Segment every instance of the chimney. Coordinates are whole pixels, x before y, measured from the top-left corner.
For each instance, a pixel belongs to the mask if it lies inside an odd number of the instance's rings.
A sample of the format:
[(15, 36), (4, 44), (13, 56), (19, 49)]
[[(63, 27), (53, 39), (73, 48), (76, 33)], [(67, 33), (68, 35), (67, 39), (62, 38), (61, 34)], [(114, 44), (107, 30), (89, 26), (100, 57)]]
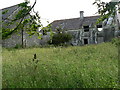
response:
[(80, 19), (83, 19), (84, 17), (84, 11), (80, 11)]

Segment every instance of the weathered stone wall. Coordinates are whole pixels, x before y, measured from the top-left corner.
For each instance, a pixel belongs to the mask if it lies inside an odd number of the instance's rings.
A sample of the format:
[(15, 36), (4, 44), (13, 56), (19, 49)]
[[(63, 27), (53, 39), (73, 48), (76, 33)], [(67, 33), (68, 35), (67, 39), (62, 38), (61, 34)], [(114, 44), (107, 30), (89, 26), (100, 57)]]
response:
[(47, 33), (47, 35), (43, 35), (42, 37), (43, 38), (39, 40), (40, 43), (38, 44), (43, 45), (47, 45), (49, 40), (50, 40), (50, 33)]
[(24, 34), (24, 46), (27, 47), (35, 46), (39, 46), (40, 42), (41, 41), (37, 38), (38, 37), (34, 35), (30, 37), (29, 36), (27, 33), (25, 36)]
[[(101, 31), (94, 30), (96, 29), (94, 28), (92, 29), (88, 32), (84, 32), (84, 30), (83, 29), (75, 30), (69, 30), (66, 32), (70, 34), (74, 37), (73, 38), (69, 43), (69, 44), (76, 45), (84, 45), (84, 39), (88, 39), (88, 44), (95, 44), (109, 41), (116, 36), (118, 36), (118, 32), (115, 33), (115, 32), (114, 28), (109, 28), (109, 31), (108, 28), (103, 28), (103, 30)], [(49, 44), (47, 43), (49, 39), (50, 41), (50, 33), (46, 34), (48, 35), (44, 35), (43, 34), (42, 39), (38, 39), (38, 37), (34, 35), (31, 37), (29, 37), (29, 35), (24, 33), (24, 46), (26, 47), (37, 46)], [(22, 37), (19, 33), (19, 35), (17, 34), (13, 34), (11, 38), (4, 40), (3, 39), (2, 45), (5, 47), (15, 47), (17, 45), (21, 45), (22, 43)], [(120, 35), (120, 32), (119, 33)]]
[(84, 32), (84, 30), (83, 29), (75, 30), (68, 30), (67, 32), (71, 34), (73, 37), (73, 38), (70, 43), (73, 45), (84, 45), (84, 39), (87, 39), (88, 40), (88, 44), (91, 44), (100, 43), (104, 41), (103, 37), (104, 39), (104, 36), (103, 31), (99, 31), (99, 33), (96, 28), (92, 28), (88, 31), (90, 32)]
[(97, 41), (98, 44), (103, 42), (104, 41), (104, 37), (99, 37), (98, 36)]
[[(29, 36), (29, 35), (24, 33), (23, 40), (24, 47), (38, 46), (47, 44), (47, 42), (50, 38), (50, 36), (49, 34), (47, 35), (40, 36), (42, 37), (42, 39), (38, 39), (38, 37), (34, 35), (30, 37)], [(18, 46), (22, 45), (22, 37), (20, 33), (18, 34), (17, 33), (13, 34), (10, 38), (3, 40), (2, 41), (2, 46), (5, 47), (10, 48), (11, 47), (15, 47), (16, 45), (20, 45)]]
[(67, 33), (71, 34), (73, 38), (72, 39), (70, 42), (70, 44), (74, 45), (74, 46), (82, 44), (81, 43), (81, 36), (80, 38), (81, 34), (80, 36), (81, 30), (68, 30)]
[(104, 33), (104, 42), (111, 41), (113, 37), (114, 39), (115, 35), (115, 28), (113, 27), (107, 27), (103, 29)]
[(20, 36), (17, 34), (13, 34), (10, 38), (3, 40), (2, 41), (2, 46), (5, 47), (9, 47), (7, 48), (11, 47), (15, 47), (17, 45), (21, 45), (22, 44), (22, 40), (21, 36)]

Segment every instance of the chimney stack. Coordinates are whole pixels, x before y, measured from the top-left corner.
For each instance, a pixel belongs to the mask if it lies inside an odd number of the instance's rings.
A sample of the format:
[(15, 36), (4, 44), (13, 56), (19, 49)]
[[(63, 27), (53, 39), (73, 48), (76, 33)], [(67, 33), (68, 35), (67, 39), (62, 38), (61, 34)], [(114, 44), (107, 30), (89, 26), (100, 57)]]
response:
[(84, 11), (80, 11), (80, 19), (83, 19), (84, 17)]

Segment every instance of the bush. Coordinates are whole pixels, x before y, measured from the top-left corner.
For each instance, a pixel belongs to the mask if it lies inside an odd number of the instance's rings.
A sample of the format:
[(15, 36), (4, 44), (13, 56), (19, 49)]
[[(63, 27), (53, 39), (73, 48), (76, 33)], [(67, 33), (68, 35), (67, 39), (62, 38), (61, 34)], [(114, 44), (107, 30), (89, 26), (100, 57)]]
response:
[(112, 44), (115, 44), (116, 46), (120, 46), (120, 37), (117, 37), (112, 39)]
[(17, 49), (22, 48), (22, 45), (18, 44), (16, 44), (14, 48)]
[(72, 35), (67, 33), (58, 33), (54, 35), (53, 34), (52, 41), (51, 43), (49, 40), (49, 44), (60, 45), (64, 45), (72, 39)]

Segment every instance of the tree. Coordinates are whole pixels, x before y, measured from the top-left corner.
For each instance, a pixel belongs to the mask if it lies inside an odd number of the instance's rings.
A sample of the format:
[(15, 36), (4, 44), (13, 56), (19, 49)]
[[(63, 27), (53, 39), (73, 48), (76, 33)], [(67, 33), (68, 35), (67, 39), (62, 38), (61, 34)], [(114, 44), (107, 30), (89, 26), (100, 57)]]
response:
[(109, 3), (105, 2), (107, 3), (100, 1), (102, 0), (97, 0), (92, 4), (96, 4), (98, 9), (98, 12), (96, 12), (102, 16), (98, 19), (97, 23), (99, 23), (103, 21), (111, 16), (115, 17), (114, 16), (116, 15), (116, 11), (119, 11), (120, 13), (120, 8), (118, 8), (119, 6), (118, 5), (120, 2), (120, 1), (118, 2), (107, 2)]
[[(23, 33), (24, 31), (22, 30), (25, 30), (26, 33), (30, 35), (28, 36), (37, 35), (38, 35), (38, 38), (40, 38), (40, 33), (39, 35), (38, 29), (43, 26), (41, 23), (39, 14), (37, 13), (39, 12), (35, 12), (34, 9), (35, 6), (37, 2), (37, 0), (35, 0), (33, 5), (31, 6), (32, 5), (27, 5), (31, 2), (27, 0), (25, 2), (18, 4), (18, 6), (20, 9), (16, 15), (15, 14), (14, 18), (10, 19), (12, 18), (7, 18), (5, 19), (9, 22), (5, 23), (4, 22), (3, 20), (2, 22), (4, 25), (4, 27), (2, 27), (2, 39), (6, 39), (10, 37), (13, 33), (20, 32), (21, 32), (22, 38), (22, 47), (23, 45)], [(14, 25), (16, 26), (11, 28), (9, 27), (6, 28), (5, 25), (8, 26)], [(3, 16), (6, 12), (2, 12)]]

